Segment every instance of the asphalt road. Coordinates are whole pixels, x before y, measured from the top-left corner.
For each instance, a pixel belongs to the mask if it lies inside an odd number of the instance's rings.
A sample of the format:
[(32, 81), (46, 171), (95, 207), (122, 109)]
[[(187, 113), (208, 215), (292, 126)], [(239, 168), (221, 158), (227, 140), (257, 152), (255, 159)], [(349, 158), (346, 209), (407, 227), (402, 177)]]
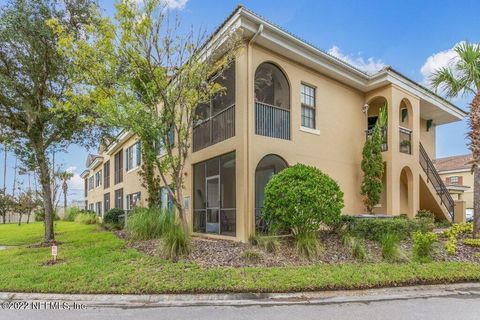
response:
[(452, 295), (435, 297), (421, 298), (396, 299), (379, 301), (349, 302), (345, 303), (341, 302), (302, 305), (264, 305), (236, 306), (196, 306), (174, 307), (137, 307), (133, 308), (111, 307), (88, 307), (84, 310), (0, 310), (0, 319), (10, 320), (25, 319), (45, 320), (84, 319), (110, 319), (114, 320), (129, 319), (139, 319), (143, 320), (156, 319), (210, 319), (286, 319), (290, 320), (303, 319), (363, 319), (374, 320), (378, 319), (399, 320), (423, 319), (448, 320), (460, 319), (465, 320), (472, 319), (480, 319), (480, 300), (478, 296), (466, 295), (452, 292)]

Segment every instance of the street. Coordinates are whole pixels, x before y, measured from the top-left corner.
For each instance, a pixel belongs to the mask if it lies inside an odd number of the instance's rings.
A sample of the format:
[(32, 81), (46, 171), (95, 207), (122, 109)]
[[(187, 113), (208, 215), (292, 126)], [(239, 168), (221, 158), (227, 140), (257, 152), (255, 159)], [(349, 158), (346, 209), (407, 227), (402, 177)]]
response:
[(383, 319), (395, 320), (426, 319), (444, 320), (460, 319), (464, 320), (473, 319), (479, 319), (480, 301), (478, 293), (478, 286), (472, 289), (460, 288), (460, 290), (447, 288), (430, 290), (426, 290), (396, 288), (386, 289), (388, 291), (360, 291), (354, 295), (340, 297), (332, 296), (326, 299), (316, 299), (312, 301), (298, 300), (300, 301), (289, 300), (267, 303), (261, 301), (256, 305), (254, 301), (237, 303), (233, 302), (210, 302), (203, 305), (163, 306), (152, 304), (135, 305), (131, 303), (104, 305), (86, 303), (86, 310), (0, 310), (0, 319), (16, 320), (25, 319), (51, 320), (64, 319), (146, 319), (280, 319), (366, 319), (370, 320)]

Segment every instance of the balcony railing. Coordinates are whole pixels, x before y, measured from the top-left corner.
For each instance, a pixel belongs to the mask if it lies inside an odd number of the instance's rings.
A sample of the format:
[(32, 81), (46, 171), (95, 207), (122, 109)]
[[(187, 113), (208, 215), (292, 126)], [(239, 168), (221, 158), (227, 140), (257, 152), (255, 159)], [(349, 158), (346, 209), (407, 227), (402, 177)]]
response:
[(412, 154), (412, 131), (406, 128), (399, 127), (399, 132), (399, 151), (402, 153), (408, 154)]
[(232, 105), (209, 118), (195, 125), (193, 129), (193, 152), (197, 151), (227, 139), (235, 136), (235, 105)]
[(256, 102), (255, 109), (255, 133), (259, 135), (282, 139), (286, 140), (290, 140), (290, 111), (279, 107), (263, 103)]
[[(382, 141), (381, 151), (384, 152), (388, 150), (388, 128), (386, 127), (382, 128), (381, 127)], [(370, 136), (373, 132), (373, 129), (370, 129), (366, 130), (366, 137)]]

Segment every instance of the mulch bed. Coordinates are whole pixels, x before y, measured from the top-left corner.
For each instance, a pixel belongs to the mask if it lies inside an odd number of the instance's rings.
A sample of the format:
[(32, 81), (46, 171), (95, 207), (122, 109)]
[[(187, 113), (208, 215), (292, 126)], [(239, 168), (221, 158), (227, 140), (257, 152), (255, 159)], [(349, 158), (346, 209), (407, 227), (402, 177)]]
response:
[[(293, 241), (290, 239), (282, 239), (280, 247), (278, 251), (274, 253), (269, 253), (256, 246), (244, 243), (227, 240), (210, 239), (198, 237), (193, 237), (192, 242), (192, 251), (188, 256), (181, 259), (181, 261), (197, 263), (200, 267), (212, 267), (227, 266), (232, 267), (263, 266), (267, 267), (276, 266), (284, 266), (307, 265), (325, 263), (333, 264), (350, 263), (356, 262), (349, 249), (343, 245), (339, 236), (335, 234), (325, 232), (321, 234), (321, 240), (323, 250), (322, 254), (318, 257), (311, 260), (299, 257), (296, 251)], [(127, 246), (145, 253), (152, 256), (160, 256), (161, 239), (141, 241), (129, 241), (127, 235), (122, 231), (116, 231), (115, 234), (120, 238), (127, 241)], [(374, 242), (366, 241), (366, 245), (370, 253), (370, 261), (376, 262), (381, 260), (380, 247)], [(258, 262), (247, 261), (242, 257), (242, 253), (246, 251), (257, 251), (261, 258)]]
[[(332, 264), (353, 263), (357, 262), (352, 255), (350, 249), (342, 244), (341, 238), (337, 234), (328, 232), (322, 232), (319, 237), (324, 251), (319, 257), (310, 260), (298, 256), (293, 241), (288, 238), (282, 238), (279, 250), (274, 253), (267, 252), (261, 248), (244, 243), (227, 240), (221, 240), (196, 237), (192, 238), (192, 250), (190, 254), (179, 261), (193, 262), (204, 268), (217, 267), (240, 267), (257, 266), (262, 267), (285, 266), (296, 266), (318, 264)], [(445, 237), (440, 236), (440, 240), (436, 247), (434, 260), (439, 261), (474, 262), (479, 262), (480, 248), (464, 245), (461, 238), (458, 239), (456, 255), (449, 255), (444, 248)], [(116, 235), (127, 242), (127, 247), (135, 249), (151, 256), (161, 256), (161, 239), (138, 241), (130, 241), (124, 231), (115, 231)], [(368, 262), (382, 262), (381, 249), (378, 243), (373, 241), (364, 241), (369, 254)], [(261, 258), (257, 261), (249, 261), (242, 257), (242, 253), (246, 251), (256, 251)], [(407, 254), (411, 254), (412, 246), (411, 241), (401, 241), (400, 246)]]

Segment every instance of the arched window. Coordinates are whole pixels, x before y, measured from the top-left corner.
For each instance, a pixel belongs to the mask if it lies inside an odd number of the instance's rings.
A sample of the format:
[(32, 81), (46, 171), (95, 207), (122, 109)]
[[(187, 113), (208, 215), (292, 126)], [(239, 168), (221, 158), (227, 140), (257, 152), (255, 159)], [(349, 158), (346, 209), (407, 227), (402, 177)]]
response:
[(256, 168), (255, 175), (255, 221), (256, 231), (262, 233), (266, 231), (266, 227), (264, 222), (262, 218), (262, 211), (264, 204), (264, 190), (267, 184), (273, 176), (275, 174), (288, 167), (288, 165), (280, 156), (273, 154), (269, 154), (261, 159)]
[(285, 109), (290, 109), (290, 89), (287, 78), (281, 70), (274, 64), (266, 62), (261, 64), (257, 69), (255, 75), (255, 96), (256, 102), (259, 102), (271, 105)]

